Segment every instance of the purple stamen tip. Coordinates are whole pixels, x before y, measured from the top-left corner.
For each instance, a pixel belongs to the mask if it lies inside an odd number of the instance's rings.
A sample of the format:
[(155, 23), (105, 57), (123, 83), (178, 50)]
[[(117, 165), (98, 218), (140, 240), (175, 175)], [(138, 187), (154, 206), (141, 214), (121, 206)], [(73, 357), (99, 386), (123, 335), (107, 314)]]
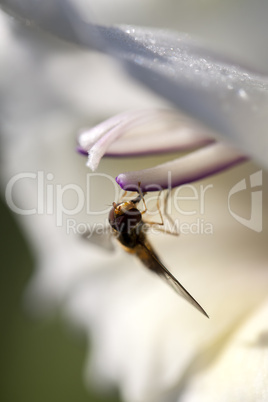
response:
[(88, 156), (88, 152), (80, 146), (79, 145), (76, 147), (76, 151), (82, 155), (87, 156)]
[[(116, 180), (117, 183), (123, 190), (128, 191), (136, 191), (138, 192), (140, 188), (137, 184), (129, 182), (126, 177), (126, 175), (122, 173), (117, 176), (115, 180)], [(141, 189), (142, 191), (142, 188)]]
[[(125, 174), (123, 173), (117, 176), (115, 180), (116, 180), (117, 184), (124, 190), (126, 191), (139, 192), (139, 190), (143, 191), (147, 191), (146, 190), (139, 182), (135, 181), (132, 182), (128, 180)], [(152, 189), (148, 191), (153, 191)]]
[(124, 183), (122, 179), (122, 175), (120, 175), (122, 174), (118, 175), (115, 179), (118, 185), (123, 189)]

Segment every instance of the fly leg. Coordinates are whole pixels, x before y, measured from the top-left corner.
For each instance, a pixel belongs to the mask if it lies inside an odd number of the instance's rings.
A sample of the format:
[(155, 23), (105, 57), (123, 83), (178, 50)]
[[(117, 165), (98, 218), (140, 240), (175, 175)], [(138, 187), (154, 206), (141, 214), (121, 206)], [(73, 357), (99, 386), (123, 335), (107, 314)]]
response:
[[(157, 202), (157, 208), (161, 222), (151, 221), (142, 221), (147, 225), (152, 226), (154, 225), (163, 226), (165, 225), (162, 212), (161, 213), (160, 202), (160, 196), (161, 192), (160, 190), (158, 195)], [(169, 189), (165, 197), (164, 204), (164, 214), (167, 218), (172, 228), (176, 227), (175, 223), (167, 211), (167, 206), (168, 198), (170, 194), (170, 190)], [(158, 230), (162, 232), (177, 236), (180, 234), (175, 230), (176, 231), (172, 230), (162, 227), (158, 227), (157, 231)], [(147, 210), (147, 209), (144, 198), (142, 197), (145, 206), (145, 210), (140, 213), (144, 214)]]
[(144, 197), (145, 194), (146, 196), (146, 192), (143, 193), (141, 190), (141, 182), (139, 182), (138, 185), (138, 193), (139, 193), (138, 197), (134, 200), (133, 199), (134, 204), (136, 202), (138, 202), (142, 200), (144, 205), (144, 210), (142, 211), (141, 212), (142, 215), (146, 213), (148, 209), (147, 208), (146, 203)]
[[(124, 191), (123, 195), (120, 197), (119, 201), (120, 203), (123, 202), (124, 199), (127, 195), (128, 191)], [(132, 192), (131, 193), (132, 195)]]
[(167, 233), (177, 236), (179, 236), (179, 232), (177, 230), (176, 224), (172, 217), (171, 216), (168, 212), (167, 210), (168, 208), (168, 199), (171, 193), (172, 189), (168, 189), (165, 196), (164, 203), (164, 215), (167, 220), (169, 223), (172, 230), (166, 230)]
[[(166, 196), (165, 194), (164, 209), (164, 214), (167, 219), (171, 225), (171, 226), (175, 227), (176, 226), (175, 222), (171, 216), (168, 212), (167, 210), (168, 206), (168, 199), (171, 193), (172, 189), (169, 188), (167, 191)], [(176, 234), (179, 235), (179, 233)]]

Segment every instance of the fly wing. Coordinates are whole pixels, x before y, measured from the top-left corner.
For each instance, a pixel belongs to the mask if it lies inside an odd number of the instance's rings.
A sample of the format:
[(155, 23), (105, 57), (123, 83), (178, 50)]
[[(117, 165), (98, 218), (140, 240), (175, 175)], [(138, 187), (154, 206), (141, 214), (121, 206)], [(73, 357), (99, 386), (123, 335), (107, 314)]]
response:
[(113, 252), (115, 249), (114, 245), (112, 241), (112, 237), (111, 229), (109, 225), (107, 225), (102, 228), (102, 231), (99, 231), (93, 228), (93, 229), (88, 230), (84, 233), (83, 233), (81, 237), (93, 245), (95, 245), (107, 251)]
[(138, 256), (145, 266), (156, 273), (168, 283), (175, 291), (192, 305), (204, 315), (209, 318), (209, 317), (205, 311), (200, 305), (181, 284), (169, 271), (162, 263), (156, 254), (148, 241), (144, 239), (144, 242), (139, 242), (136, 247), (135, 251), (137, 256)]

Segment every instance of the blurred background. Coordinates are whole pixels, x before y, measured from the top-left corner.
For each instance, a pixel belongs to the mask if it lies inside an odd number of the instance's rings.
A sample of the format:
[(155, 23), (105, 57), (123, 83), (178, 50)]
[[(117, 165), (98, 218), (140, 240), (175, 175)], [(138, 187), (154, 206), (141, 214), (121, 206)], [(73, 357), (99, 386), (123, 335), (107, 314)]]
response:
[(0, 307), (1, 311), (0, 352), (1, 377), (0, 384), (0, 399), (5, 402), (24, 401), (69, 401), (92, 401), (96, 402), (109, 401), (119, 401), (118, 397), (111, 395), (102, 396), (95, 391), (85, 388), (82, 379), (82, 373), (86, 352), (86, 340), (82, 334), (73, 333), (67, 328), (59, 314), (55, 313), (52, 317), (41, 320), (31, 318), (26, 312), (22, 304), (22, 299), (26, 286), (35, 267), (35, 262), (29, 246), (23, 236), (21, 231), (9, 210), (1, 199), (0, 209), (2, 230), (1, 243), (1, 250)]

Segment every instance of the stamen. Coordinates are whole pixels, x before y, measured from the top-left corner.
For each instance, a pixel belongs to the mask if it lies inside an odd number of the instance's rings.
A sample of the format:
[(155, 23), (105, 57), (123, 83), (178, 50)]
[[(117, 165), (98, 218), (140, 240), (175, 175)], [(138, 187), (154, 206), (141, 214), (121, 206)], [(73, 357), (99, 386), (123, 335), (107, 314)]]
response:
[(209, 145), (178, 159), (148, 169), (123, 173), (117, 176), (116, 180), (120, 187), (129, 191), (136, 189), (139, 182), (142, 191), (158, 191), (162, 189), (172, 188), (180, 185), (198, 180), (222, 171), (236, 164), (247, 160), (247, 157), (235, 150), (221, 143), (218, 143)]

